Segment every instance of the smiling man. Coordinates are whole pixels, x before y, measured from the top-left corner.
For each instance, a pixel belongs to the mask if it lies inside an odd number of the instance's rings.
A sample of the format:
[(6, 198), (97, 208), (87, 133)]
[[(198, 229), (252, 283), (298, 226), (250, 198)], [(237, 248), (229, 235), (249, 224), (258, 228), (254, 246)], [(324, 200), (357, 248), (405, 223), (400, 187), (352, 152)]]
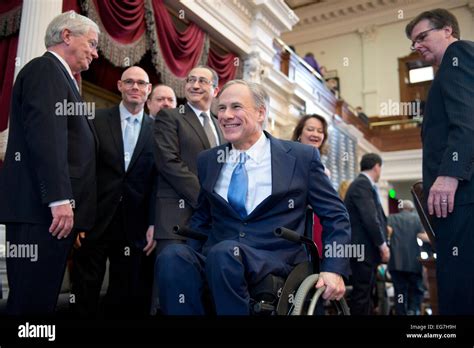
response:
[(423, 184), (427, 207), (430, 214), (436, 236), (438, 296), (440, 314), (474, 314), (474, 241), (472, 229), (474, 222), (474, 182), (473, 178), (474, 162), (474, 43), (470, 41), (460, 40), (460, 30), (456, 17), (442, 8), (421, 13), (406, 26), (406, 35), (412, 42), (411, 49), (419, 52), (425, 61), (440, 67), (432, 83), (426, 104), (422, 130), (423, 154)]
[[(198, 160), (199, 179), (201, 186), (199, 205), (191, 220), (190, 227), (208, 236), (207, 242), (199, 252), (189, 245), (177, 244), (167, 247), (158, 258), (158, 273), (160, 277), (160, 303), (165, 314), (180, 315), (202, 315), (206, 313), (202, 300), (203, 291), (208, 285), (217, 315), (250, 315), (250, 303), (249, 288), (256, 285), (269, 274), (284, 277), (299, 263), (307, 259), (307, 254), (302, 246), (275, 236), (272, 231), (277, 227), (283, 226), (304, 234), (306, 206), (310, 204), (321, 219), (324, 244), (346, 245), (350, 240), (350, 227), (348, 213), (325, 173), (316, 148), (294, 142), (279, 140), (262, 130), (268, 108), (268, 96), (260, 85), (242, 80), (234, 80), (225, 84), (218, 97), (218, 114), (219, 124), (228, 143), (201, 153)], [(344, 294), (345, 288), (342, 276), (347, 276), (349, 269), (348, 257), (324, 258), (317, 287), (327, 286), (322, 296), (326, 299), (340, 299)], [(225, 161), (220, 160), (222, 152), (230, 154)]]
[(210, 111), (212, 102), (218, 90), (218, 77), (215, 71), (205, 66), (198, 66), (191, 70), (186, 79), (185, 90), (186, 104), (175, 109), (161, 110), (156, 117), (155, 126), (155, 138), (158, 149), (158, 160), (159, 172), (157, 194), (157, 210), (155, 238), (158, 242), (158, 254), (166, 245), (177, 242), (183, 242), (184, 238), (177, 237), (172, 231), (174, 225), (186, 225), (197, 205), (199, 186), (197, 175), (197, 157), (200, 152), (220, 144), (222, 140), (216, 117)]
[(99, 297), (108, 259), (110, 261), (109, 274), (109, 285), (105, 299), (105, 314), (109, 317), (113, 317), (133, 315), (144, 316), (148, 313), (151, 295), (152, 273), (154, 258), (151, 254), (156, 244), (154, 240), (155, 190), (157, 170), (155, 164), (155, 148), (152, 128), (153, 122), (144, 112), (144, 106), (151, 89), (147, 73), (140, 67), (134, 66), (125, 70), (116, 85), (122, 96), (121, 104), (109, 109), (98, 110), (94, 122), (100, 143), (97, 165), (98, 200), (97, 219), (93, 229), (88, 233), (79, 235), (75, 243), (74, 264), (72, 277), (75, 300), (74, 308), (80, 317), (95, 317), (98, 313)]
[(45, 37), (46, 53), (25, 65), (19, 73), (13, 88), (9, 137), (4, 165), (0, 173), (0, 223), (6, 223), (6, 241), (11, 245), (35, 244), (38, 248), (38, 259), (34, 262), (12, 257), (6, 258), (9, 286), (7, 312), (12, 315), (42, 315), (51, 314), (55, 308), (65, 270), (67, 257), (77, 233), (90, 230), (94, 224), (96, 208), (96, 185), (95, 176), (97, 143), (92, 124), (85, 113), (66, 114), (58, 110), (57, 105), (84, 105), (74, 76), (88, 69), (93, 59), (98, 58), (97, 48), (99, 28), (93, 21), (72, 11), (56, 16), (48, 26)]

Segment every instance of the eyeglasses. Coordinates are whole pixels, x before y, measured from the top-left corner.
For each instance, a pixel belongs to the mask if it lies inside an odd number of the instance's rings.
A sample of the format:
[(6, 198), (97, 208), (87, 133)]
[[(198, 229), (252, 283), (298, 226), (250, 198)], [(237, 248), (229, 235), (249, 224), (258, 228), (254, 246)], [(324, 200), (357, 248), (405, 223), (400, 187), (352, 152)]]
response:
[(411, 44), (410, 48), (412, 51), (416, 50), (415, 45), (417, 43), (421, 43), (425, 40), (428, 35), (428, 33), (434, 30), (441, 30), (438, 28), (432, 28), (427, 30), (426, 30), (417, 35), (415, 39), (412, 42), (412, 46)]
[(185, 81), (190, 84), (195, 84), (197, 81), (199, 84), (200, 85), (209, 85), (213, 84), (213, 82), (203, 77), (198, 77), (200, 78), (193, 76), (188, 76)]
[(136, 83), (139, 89), (145, 89), (149, 84), (150, 83), (142, 80), (140, 80), (136, 81), (132, 79), (127, 79), (125, 80), (121, 80), (125, 87), (128, 88), (132, 88), (135, 84)]

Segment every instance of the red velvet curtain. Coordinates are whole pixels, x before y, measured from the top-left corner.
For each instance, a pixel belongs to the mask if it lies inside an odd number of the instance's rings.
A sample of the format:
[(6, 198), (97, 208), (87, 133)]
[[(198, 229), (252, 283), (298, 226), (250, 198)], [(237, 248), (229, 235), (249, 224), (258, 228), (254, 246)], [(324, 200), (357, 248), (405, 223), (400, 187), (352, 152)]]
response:
[(9, 1), (4, 1), (0, 2), (0, 81), (0, 132), (4, 131), (7, 127), (10, 108), (11, 96), (15, 66), (15, 60), (17, 52), (19, 28), (19, 23), (21, 12), (22, 0), (13, 0)]
[(79, 2), (79, 0), (63, 0), (62, 12), (66, 12), (72, 10), (73, 10), (77, 13), (81, 14), (82, 11)]
[(239, 58), (235, 54), (231, 53), (221, 55), (211, 48), (210, 47), (209, 54), (207, 64), (216, 71), (219, 77), (219, 87), (222, 87), (226, 82), (235, 78), (237, 74), (237, 67), (239, 66), (240, 62)]
[(152, 2), (154, 12), (156, 28), (156, 32), (162, 56), (168, 68), (175, 76), (184, 78), (194, 66), (198, 65), (204, 48), (205, 32), (200, 29), (196, 24), (191, 23), (187, 29), (182, 33), (176, 30), (171, 17), (167, 9), (161, 0), (155, 0)]
[(112, 1), (94, 0), (95, 5), (101, 21), (108, 35), (118, 42), (125, 44), (129, 44), (137, 41), (144, 35), (146, 30), (145, 19), (145, 4), (143, 0)]
[(0, 133), (7, 128), (10, 107), (12, 88), (14, 76), (15, 64), (18, 42), (18, 32), (5, 38), (0, 38), (0, 79), (1, 83), (0, 98)]

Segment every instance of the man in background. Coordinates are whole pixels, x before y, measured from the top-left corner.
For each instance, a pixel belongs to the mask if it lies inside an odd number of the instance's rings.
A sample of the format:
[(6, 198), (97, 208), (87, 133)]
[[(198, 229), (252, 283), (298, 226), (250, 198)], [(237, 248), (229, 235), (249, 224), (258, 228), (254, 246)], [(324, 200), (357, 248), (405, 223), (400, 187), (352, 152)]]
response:
[(370, 315), (372, 309), (371, 296), (376, 278), (376, 270), (378, 263), (389, 261), (390, 253), (386, 240), (387, 229), (386, 224), (386, 218), (381, 203), (377, 187), (375, 185), (380, 179), (382, 168), (382, 160), (380, 156), (374, 153), (370, 153), (363, 156), (360, 163), (361, 173), (351, 184), (346, 194), (345, 203), (350, 216), (352, 232), (352, 244), (357, 245), (363, 245), (365, 253), (363, 260), (351, 258), (351, 264), (353, 287), (351, 299), (351, 314), (358, 315)]
[(400, 208), (400, 213), (390, 215), (387, 223), (392, 232), (390, 238), (390, 259), (388, 265), (388, 269), (392, 278), (395, 290), (395, 309), (397, 315), (419, 315), (424, 293), (422, 281), (422, 266), (419, 260), (421, 250), (416, 237), (427, 238), (418, 216), (414, 209), (414, 204), (409, 200), (402, 200)]
[(88, 231), (94, 226), (96, 210), (96, 149), (98, 145), (91, 120), (94, 114), (80, 113), (69, 113), (69, 110), (92, 110), (84, 105), (74, 76), (88, 69), (92, 61), (98, 57), (97, 49), (99, 28), (93, 21), (70, 10), (55, 17), (48, 26), (45, 37), (46, 53), (25, 65), (18, 75), (13, 88), (9, 135), (5, 163), (0, 172), (0, 223), (6, 223), (6, 246), (27, 246), (30, 258), (10, 257), (6, 259), (9, 286), (7, 313), (11, 315), (39, 315), (52, 314), (55, 309), (65, 271), (67, 257), (78, 232)]
[(153, 87), (151, 92), (148, 98), (146, 103), (149, 111), (149, 115), (153, 120), (161, 109), (171, 109), (176, 108), (177, 104), (176, 96), (172, 88), (166, 85), (158, 84)]
[(94, 123), (101, 145), (99, 150), (97, 166), (98, 199), (97, 220), (93, 229), (88, 233), (77, 237), (72, 277), (76, 311), (80, 317), (94, 317), (98, 315), (99, 296), (106, 269), (107, 260), (110, 260), (109, 273), (109, 284), (104, 303), (105, 315), (109, 317), (144, 316), (148, 314), (150, 303), (154, 258), (151, 254), (155, 246), (154, 235), (156, 169), (155, 162), (155, 147), (152, 130), (153, 122), (144, 112), (144, 106), (151, 89), (147, 73), (140, 67), (134, 66), (125, 70), (117, 84), (122, 96), (121, 104), (109, 109), (98, 110)]

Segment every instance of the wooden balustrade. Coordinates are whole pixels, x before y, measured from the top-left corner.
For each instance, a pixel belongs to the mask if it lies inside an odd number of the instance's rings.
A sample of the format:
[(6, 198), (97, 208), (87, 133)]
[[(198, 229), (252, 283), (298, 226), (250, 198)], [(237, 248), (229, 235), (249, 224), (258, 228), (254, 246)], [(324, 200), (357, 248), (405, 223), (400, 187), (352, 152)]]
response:
[(356, 115), (353, 108), (346, 102), (342, 99), (337, 99), (334, 95), (327, 87), (322, 76), (309, 66), (302, 58), (297, 55), (281, 40), (275, 39), (274, 43), (275, 53), (273, 64), (276, 70), (278, 69), (292, 81), (303, 87), (306, 90), (312, 91), (316, 103), (323, 109), (332, 115), (338, 114), (346, 124), (350, 124), (357, 128), (364, 136), (369, 141), (382, 151), (396, 151), (416, 149), (421, 149), (421, 143), (419, 122), (406, 116), (371, 117), (368, 125)]

